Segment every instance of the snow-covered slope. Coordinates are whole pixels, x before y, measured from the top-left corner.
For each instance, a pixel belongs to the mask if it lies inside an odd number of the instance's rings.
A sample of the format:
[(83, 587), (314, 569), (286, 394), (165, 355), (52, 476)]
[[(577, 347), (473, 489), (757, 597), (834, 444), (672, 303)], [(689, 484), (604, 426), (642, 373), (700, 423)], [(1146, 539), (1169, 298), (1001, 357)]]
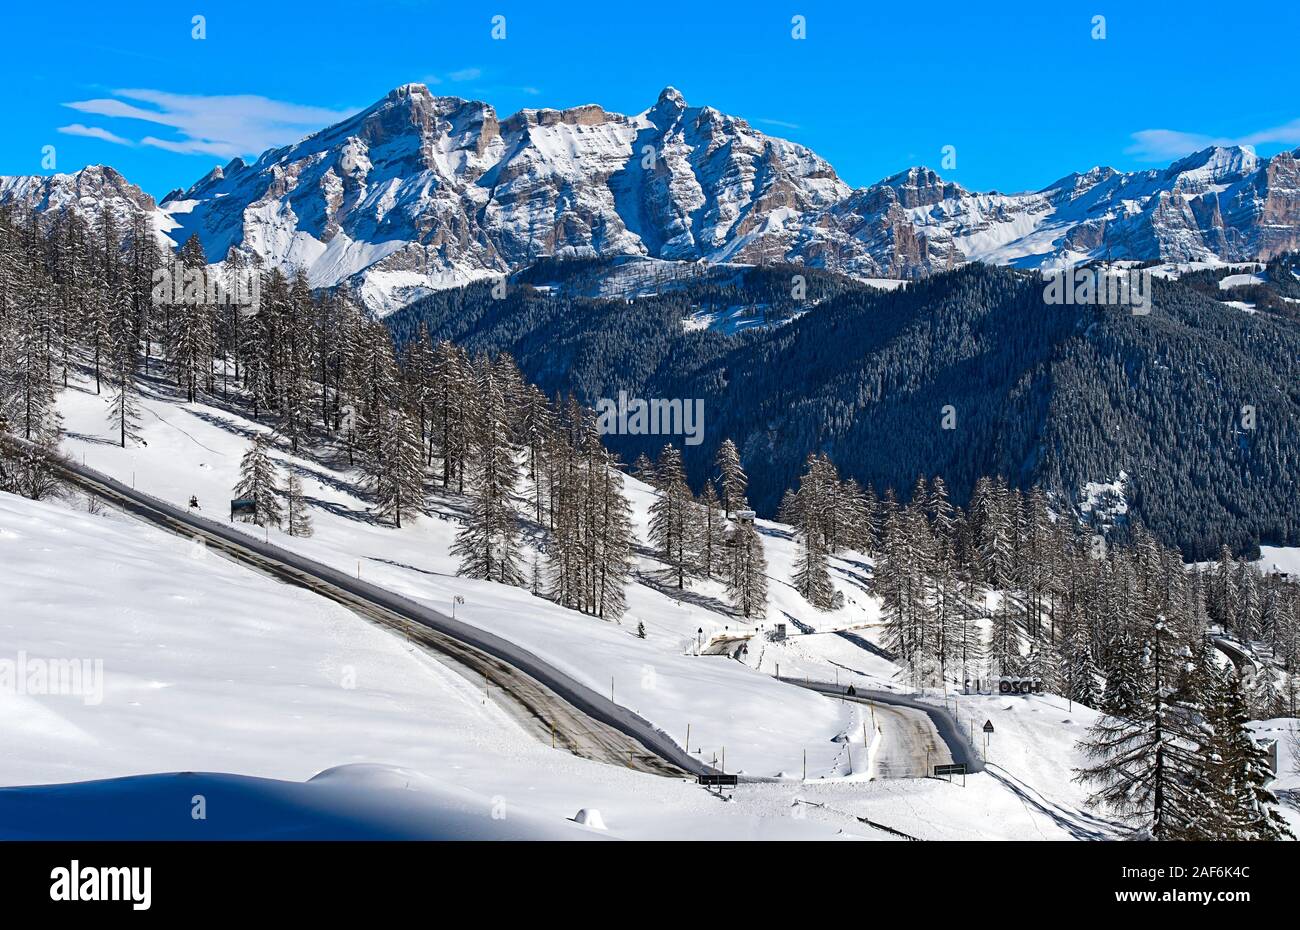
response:
[[(450, 553), (464, 501), (458, 497), (434, 498), (435, 514), (399, 531), (371, 519), (352, 472), (316, 461), (277, 453), (277, 460), (299, 472), (314, 513), (316, 535), (303, 540), (272, 530), (276, 543), (446, 612), (457, 595), (465, 598), (455, 616), (513, 640), (602, 694), (614, 690), (615, 699), (650, 720), (682, 744), (691, 725), (691, 746), (706, 762), (725, 753), (728, 770), (766, 775), (798, 771), (806, 747), (811, 771), (832, 772), (839, 747), (831, 741), (851, 720), (844, 709), (812, 693), (772, 680), (770, 658), (761, 674), (727, 658), (690, 656), (702, 628), (706, 637), (743, 626), (756, 633), (759, 624), (745, 624), (725, 614), (725, 595), (716, 581), (680, 593), (657, 582), (658, 564), (646, 558), (642, 563), (646, 583), (630, 587), (628, 613), (619, 625), (568, 610), (519, 588), (456, 577), (457, 559)], [(142, 435), (146, 445), (125, 450), (103, 443), (105, 398), (76, 389), (63, 393), (61, 406), (69, 436), (64, 448), (90, 466), (182, 506), (195, 495), (206, 513), (220, 515), (237, 480), (238, 465), (252, 431), (265, 428), (235, 414), (198, 404), (176, 404), (165, 394), (146, 401)], [(813, 612), (789, 586), (780, 583), (771, 615), (781, 620), (783, 608), (800, 617)], [(774, 577), (789, 578), (794, 545), (787, 543), (769, 557)], [(649, 491), (627, 478), (644, 537)], [(646, 640), (635, 636), (638, 622), (645, 624)], [(763, 651), (756, 641), (751, 653), (756, 663)], [(261, 534), (252, 524), (235, 524)]]
[[(105, 659), (107, 696), (97, 711), (73, 704), (39, 714), (13, 706), (6, 719), (25, 718), (0, 777), (11, 784), (194, 770), (302, 781), (324, 768), (347, 763), (385, 763), (424, 773), (443, 786), (491, 799), (499, 796), (562, 820), (584, 806), (601, 808), (613, 834), (626, 836), (845, 835), (889, 837), (855, 819), (861, 815), (924, 837), (1068, 838), (1110, 829), (1082, 809), (1082, 795), (1069, 781), (1078, 759), (1073, 743), (1092, 714), (1058, 699), (960, 698), (957, 713), (964, 727), (992, 717), (1002, 737), (991, 760), (1005, 768), (968, 777), (968, 788), (916, 778), (934, 760), (910, 756), (920, 741), (937, 746), (921, 713), (836, 701), (789, 683), (790, 678), (851, 682), (862, 688), (904, 691), (897, 667), (879, 647), (878, 602), (869, 592), (870, 559), (848, 552), (831, 564), (845, 607), (827, 614), (812, 610), (789, 583), (797, 550), (789, 527), (761, 521), (772, 601), (767, 615), (750, 623), (727, 612), (721, 584), (699, 580), (680, 593), (663, 580), (659, 563), (643, 553), (621, 625), (565, 610), (524, 590), (458, 578), (450, 549), (459, 498), (435, 497), (435, 515), (398, 530), (372, 523), (347, 468), (278, 451), (275, 458), (302, 475), (318, 532), (307, 540), (269, 531), (276, 542), (446, 611), (459, 594), (458, 618), (510, 638), (662, 727), (703, 759), (779, 782), (745, 787), (725, 819), (704, 826), (696, 817), (710, 810), (700, 789), (579, 760), (539, 745), (485, 695), (425, 655), (331, 604), (248, 573), (166, 535), (111, 514), (96, 516), (4, 497), (0, 541), (21, 571), (12, 642), (36, 656), (59, 642), (61, 652)], [(221, 512), (254, 424), (231, 411), (178, 401), (166, 386), (147, 387), (142, 446), (123, 450), (105, 441), (104, 401), (80, 382), (60, 397), (70, 456), (181, 505), (196, 494), (206, 512)], [(736, 659), (695, 653), (700, 642), (748, 634), (748, 652)], [(636, 528), (644, 541), (651, 491), (628, 478)], [(787, 624), (789, 639), (771, 643), (765, 635), (777, 622)], [(356, 688), (341, 687), (344, 666), (352, 666)]]
[[(177, 538), (110, 511), (86, 513), (82, 501), (40, 504), (0, 492), (0, 548), (4, 682), (0, 690), (0, 716), (6, 735), (0, 780), (0, 787), (0, 838), (370, 838), (575, 839), (594, 832), (569, 820), (582, 808), (598, 808), (608, 828), (599, 835), (627, 838), (827, 838), (838, 826), (775, 817), (764, 798), (742, 808), (720, 804), (692, 785), (579, 759), (538, 741), (458, 673), (330, 601), (250, 572)], [(78, 662), (77, 688), (38, 687), (35, 669), (55, 669), (54, 662)], [(193, 817), (195, 794), (204, 795), (206, 819)]]

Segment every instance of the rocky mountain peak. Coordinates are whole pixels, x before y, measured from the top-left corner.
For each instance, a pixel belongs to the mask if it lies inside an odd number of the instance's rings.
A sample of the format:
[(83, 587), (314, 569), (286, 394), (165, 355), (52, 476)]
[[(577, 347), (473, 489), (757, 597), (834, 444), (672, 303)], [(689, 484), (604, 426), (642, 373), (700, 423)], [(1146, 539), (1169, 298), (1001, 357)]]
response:
[(0, 202), (17, 202), (39, 211), (154, 210), (157, 226), (178, 244), (196, 233), (210, 257), (224, 256), (233, 248), (272, 264), (305, 269), (313, 287), (344, 285), (381, 314), (430, 290), (517, 270), (546, 257), (637, 257), (665, 261), (801, 263), (868, 278), (912, 278), (974, 260), (1030, 267), (1100, 257), (1214, 262), (1265, 258), (1300, 246), (1300, 163), (1289, 153), (1262, 160), (1247, 146), (1210, 146), (1165, 168), (1124, 173), (1105, 166), (1067, 175), (1032, 193), (971, 192), (921, 165), (853, 191), (812, 150), (756, 130), (744, 120), (707, 107), (689, 107), (681, 92), (666, 86), (650, 109), (628, 117), (591, 103), (564, 109), (527, 109), (501, 120), (489, 103), (433, 94), (423, 83), (395, 87), (369, 107), (292, 145), (266, 151), (252, 165), (235, 158), (183, 192), (170, 193), (160, 207), (110, 167), (94, 165), (72, 175), (0, 177)]
[(687, 109), (687, 104), (682, 94), (674, 86), (666, 86), (659, 94), (656, 102), (656, 106), (670, 106), (679, 110)]

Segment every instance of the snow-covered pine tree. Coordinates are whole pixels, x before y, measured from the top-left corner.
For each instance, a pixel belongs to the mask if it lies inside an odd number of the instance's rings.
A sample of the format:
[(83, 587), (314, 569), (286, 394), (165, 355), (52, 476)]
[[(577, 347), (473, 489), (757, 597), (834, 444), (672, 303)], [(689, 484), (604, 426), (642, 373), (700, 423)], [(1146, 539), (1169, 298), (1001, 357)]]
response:
[(725, 515), (731, 517), (733, 510), (746, 508), (745, 498), (748, 480), (742, 465), (738, 451), (732, 439), (725, 438), (719, 448), (715, 462), (720, 474), (721, 500)]
[(1044, 691), (1051, 693), (1059, 693), (1062, 689), (1059, 675), (1061, 658), (1054, 645), (1044, 635), (1031, 639), (1029, 652), (1023, 663), (1022, 669), (1025, 676), (1041, 681)]
[(738, 521), (731, 529), (727, 539), (726, 554), (728, 560), (727, 575), (727, 590), (734, 610), (747, 618), (765, 615), (767, 606), (767, 566), (761, 537), (751, 521)]
[(178, 387), (185, 391), (188, 402), (194, 402), (198, 392), (211, 378), (213, 319), (213, 306), (209, 301), (205, 285), (207, 261), (197, 234), (192, 234), (182, 247), (180, 257), (185, 276), (180, 303), (171, 307), (172, 328), (168, 348)]
[(475, 377), (472, 365), (463, 349), (443, 339), (434, 348), (434, 364), (432, 376), (432, 427), (437, 448), (437, 455), (442, 461), (441, 477), (444, 489), (450, 487), (454, 477), (459, 491), (464, 489), (464, 467), (470, 443), (469, 433), (474, 420)]
[(1101, 705), (1101, 691), (1098, 685), (1099, 671), (1093, 655), (1091, 640), (1086, 626), (1082, 623), (1077, 623), (1066, 643), (1066, 650), (1062, 658), (1061, 677), (1066, 695), (1070, 701), (1095, 709)]
[(129, 442), (137, 442), (139, 438), (139, 403), (136, 379), (139, 351), (139, 341), (131, 306), (125, 298), (117, 302), (108, 321), (106, 350), (110, 401), (108, 416), (109, 424), (117, 434), (120, 447), (125, 448)]
[(285, 487), (286, 507), (286, 528), (289, 535), (300, 537), (310, 537), (314, 532), (309, 508), (306, 502), (301, 481), (297, 474), (291, 471), (288, 475)]
[(720, 510), (720, 502), (712, 481), (706, 479), (705, 485), (698, 501), (700, 509), (698, 517), (699, 525), (699, 536), (696, 546), (698, 553), (698, 571), (707, 579), (712, 579), (723, 557), (723, 535), (725, 527), (725, 521)]
[(925, 504), (936, 546), (937, 553), (945, 558), (951, 558), (955, 551), (956, 524), (959, 513), (950, 501), (946, 484), (941, 476), (936, 476), (931, 482), (928, 496)]
[(1036, 636), (1042, 631), (1044, 619), (1048, 610), (1048, 600), (1053, 583), (1051, 555), (1052, 551), (1051, 521), (1046, 497), (1040, 488), (1036, 487), (1024, 498), (1022, 523), (1024, 538), (1019, 555), (1019, 584), (1024, 593), (1024, 615), (1027, 628), (1031, 635)]
[(908, 551), (904, 534), (905, 516), (899, 509), (892, 509), (885, 518), (882, 540), (874, 568), (874, 591), (881, 604), (881, 618), (884, 624), (886, 646), (902, 664), (907, 665), (916, 639), (915, 619), (913, 615), (914, 605), (908, 595)]
[(814, 528), (799, 534), (800, 549), (794, 568), (793, 583), (797, 591), (816, 609), (824, 611), (833, 609), (835, 591), (829, 572), (826, 545), (820, 531)]
[(604, 619), (619, 620), (626, 610), (626, 584), (631, 571), (634, 542), (631, 506), (623, 492), (623, 477), (616, 467), (618, 461), (600, 445), (598, 436), (591, 432), (585, 452), (589, 492), (591, 496), (590, 561), (591, 612)]
[(1210, 617), (1227, 632), (1234, 632), (1239, 614), (1236, 587), (1236, 565), (1229, 548), (1224, 544), (1220, 549), (1217, 560), (1210, 579), (1208, 607)]
[(458, 574), (520, 586), (524, 585), (519, 536), (519, 518), (514, 502), (520, 471), (515, 448), (511, 440), (509, 417), (503, 385), (493, 364), (483, 355), (474, 361), (476, 404), (476, 415), (469, 427), (469, 451), (467, 468), (471, 498), (469, 509), (451, 552), (460, 558)]
[(1003, 591), (998, 597), (998, 602), (992, 613), (988, 655), (993, 673), (1005, 676), (1021, 674), (1023, 665), (1018, 618), (1019, 614), (1019, 605), (1015, 597), (1009, 592)]
[(1206, 822), (1201, 833), (1207, 839), (1235, 841), (1279, 840), (1285, 837), (1295, 838), (1277, 809), (1277, 798), (1266, 786), (1273, 776), (1267, 764), (1264, 750), (1258, 746), (1248, 725), (1250, 715), (1240, 676), (1233, 670), (1215, 676), (1205, 714), (1206, 741), (1201, 753), (1207, 764), (1208, 793), (1211, 803), (1203, 815)]
[(1106, 678), (1100, 708), (1105, 714), (1115, 718), (1132, 718), (1139, 715), (1142, 703), (1143, 674), (1141, 664), (1141, 646), (1128, 630), (1121, 630), (1110, 650), (1110, 663), (1106, 669)]
[(983, 477), (974, 490), (971, 506), (976, 531), (975, 548), (979, 553), (981, 577), (993, 590), (1005, 590), (1011, 586), (1015, 523), (1011, 508), (1011, 495), (1001, 478), (996, 482)]
[(1283, 715), (1285, 709), (1281, 693), (1277, 686), (1274, 670), (1268, 664), (1262, 664), (1254, 680), (1254, 685), (1247, 697), (1250, 709), (1256, 719), (1269, 719)]
[(985, 615), (986, 592), (981, 582), (972, 572), (966, 572), (964, 577), (959, 577), (956, 607), (953, 618), (956, 626), (951, 637), (954, 660), (960, 667), (960, 678), (963, 683), (984, 666), (985, 648), (978, 623)]
[(686, 577), (695, 573), (698, 565), (699, 509), (686, 482), (680, 451), (670, 444), (665, 444), (659, 456), (655, 470), (660, 488), (650, 508), (650, 540), (657, 550), (659, 559), (665, 564), (679, 589), (684, 588)]
[(1161, 616), (1155, 616), (1143, 629), (1145, 667), (1136, 701), (1128, 716), (1107, 714), (1098, 720), (1080, 746), (1089, 765), (1076, 771), (1075, 781), (1095, 788), (1088, 804), (1106, 807), (1155, 840), (1178, 839), (1194, 834), (1205, 804), (1204, 773), (1198, 751), (1199, 733), (1196, 724), (1198, 709), (1180, 706), (1172, 692), (1179, 658), (1174, 641)]
[(391, 520), (396, 528), (401, 528), (404, 520), (410, 522), (426, 511), (424, 457), (418, 426), (409, 412), (402, 408), (401, 383), (390, 336), (382, 326), (368, 327), (362, 337), (363, 345), (359, 360), (367, 369), (356, 420), (357, 446), (363, 471), (362, 485), (375, 501), (375, 517), (380, 520)]
[(240, 462), (240, 479), (234, 489), (235, 497), (253, 501), (255, 508), (253, 522), (259, 525), (280, 525), (282, 510), (276, 491), (278, 482), (276, 468), (270, 454), (271, 443), (268, 433), (258, 431)]
[(871, 525), (867, 497), (860, 484), (851, 478), (841, 483), (838, 499), (841, 512), (840, 517), (841, 533), (843, 545), (847, 548), (866, 553), (870, 551), (875, 539), (871, 536)]
[(641, 453), (637, 457), (633, 464), (631, 471), (636, 478), (652, 488), (659, 489), (654, 465), (645, 454)]
[(1237, 613), (1233, 628), (1236, 636), (1244, 642), (1252, 642), (1260, 638), (1261, 599), (1259, 590), (1260, 576), (1258, 570), (1243, 558), (1238, 562), (1235, 580), (1235, 588), (1237, 596)]

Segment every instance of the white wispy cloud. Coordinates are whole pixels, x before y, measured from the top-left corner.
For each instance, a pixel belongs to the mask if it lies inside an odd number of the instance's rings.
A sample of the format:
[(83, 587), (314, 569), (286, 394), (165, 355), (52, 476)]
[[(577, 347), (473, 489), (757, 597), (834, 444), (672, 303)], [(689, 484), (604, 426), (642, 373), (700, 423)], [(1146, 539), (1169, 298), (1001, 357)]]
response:
[(797, 129), (801, 128), (799, 124), (782, 120), (769, 118), (758, 118), (753, 121), (761, 124), (773, 126), (786, 129)]
[(462, 82), (476, 80), (482, 76), (482, 71), (480, 68), (470, 67), (451, 72), (446, 76), (454, 82)]
[(113, 144), (129, 146), (135, 144), (130, 140), (122, 137), (100, 127), (89, 126), (79, 123), (74, 123), (64, 126), (58, 127), (56, 131), (64, 134), (99, 139)]
[(1284, 124), (1237, 137), (1227, 137), (1165, 129), (1147, 129), (1131, 134), (1135, 143), (1126, 149), (1126, 153), (1146, 161), (1160, 162), (1175, 159), (1211, 146), (1255, 146), (1273, 144), (1287, 146), (1300, 145), (1300, 118)]
[[(179, 94), (149, 89), (121, 89), (111, 91), (112, 97), (68, 102), (64, 105), (79, 112), (114, 119), (138, 120), (168, 127), (176, 131), (175, 139), (146, 134), (138, 143), (180, 153), (233, 157), (237, 155), (257, 155), (270, 148), (291, 143), (308, 134), (351, 115), (356, 110), (338, 110), (279, 101), (255, 95), (201, 95)], [(129, 144), (129, 140), (97, 127), (81, 127), (85, 132), (73, 133)]]

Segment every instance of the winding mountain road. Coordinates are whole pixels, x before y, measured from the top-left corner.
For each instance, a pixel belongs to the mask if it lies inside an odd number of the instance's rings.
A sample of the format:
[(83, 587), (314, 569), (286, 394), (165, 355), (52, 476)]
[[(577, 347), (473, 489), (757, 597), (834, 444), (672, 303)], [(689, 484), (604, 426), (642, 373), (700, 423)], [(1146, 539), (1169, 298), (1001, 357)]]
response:
[(495, 635), (456, 620), (433, 609), (217, 522), (187, 511), (132, 488), (90, 468), (66, 460), (59, 463), (69, 483), (146, 522), (194, 540), (227, 557), (281, 581), (311, 590), (440, 654), (461, 671), (509, 701), (509, 708), (543, 740), (550, 739), (580, 756), (668, 777), (708, 774), (715, 770), (692, 757), (653, 724), (559, 671), (529, 651)]

